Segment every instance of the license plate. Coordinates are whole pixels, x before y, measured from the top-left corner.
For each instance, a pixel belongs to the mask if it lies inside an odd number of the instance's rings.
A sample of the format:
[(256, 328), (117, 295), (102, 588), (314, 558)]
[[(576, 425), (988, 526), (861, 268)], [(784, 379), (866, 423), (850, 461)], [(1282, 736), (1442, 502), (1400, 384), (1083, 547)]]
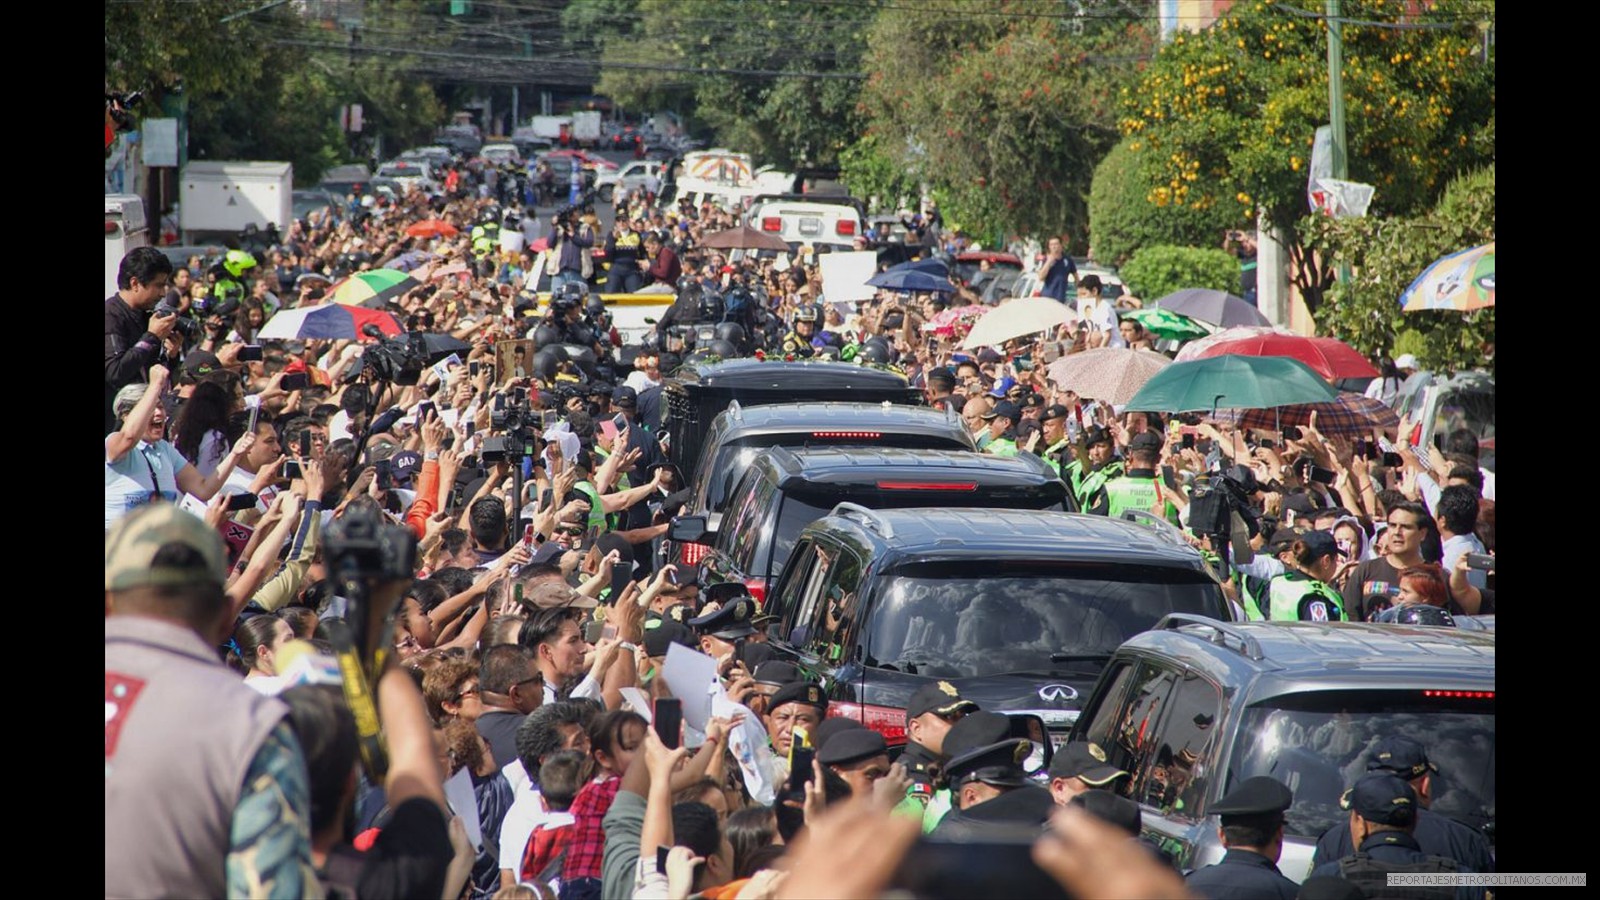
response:
[(806, 217), (799, 220), (798, 230), (801, 235), (806, 236), (815, 236), (821, 234), (822, 230), (822, 223), (820, 219), (811, 217)]

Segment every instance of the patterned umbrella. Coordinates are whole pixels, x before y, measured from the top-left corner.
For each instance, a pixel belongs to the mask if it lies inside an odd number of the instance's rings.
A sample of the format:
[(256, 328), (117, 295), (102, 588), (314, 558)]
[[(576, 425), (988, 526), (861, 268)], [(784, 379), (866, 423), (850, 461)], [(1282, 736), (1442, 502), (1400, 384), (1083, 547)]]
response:
[(1142, 308), (1120, 312), (1119, 317), (1138, 322), (1149, 332), (1158, 338), (1180, 340), (1202, 337), (1210, 333), (1209, 327), (1202, 323), (1187, 316), (1160, 308)]
[(944, 335), (952, 334), (959, 328), (968, 328), (979, 318), (989, 312), (992, 307), (976, 304), (964, 306), (948, 308), (936, 314), (929, 322), (927, 327), (939, 334)]
[(319, 305), (279, 311), (272, 316), (257, 335), (259, 339), (280, 340), (341, 339), (372, 340), (360, 331), (367, 323), (375, 324), (385, 336), (397, 336), (405, 332), (399, 322), (389, 312), (345, 305), (324, 303)]
[(406, 273), (390, 269), (376, 269), (369, 271), (356, 273), (335, 286), (331, 294), (331, 299), (338, 304), (371, 308), (379, 308), (392, 299), (398, 299), (407, 292), (420, 286), (419, 282)]
[(1175, 357), (1175, 361), (1182, 362), (1200, 358), (1203, 350), (1218, 343), (1265, 334), (1281, 333), (1286, 334), (1292, 333), (1275, 326), (1234, 326), (1197, 339), (1184, 344)]
[(1421, 273), (1399, 298), (1403, 311), (1442, 310), (1468, 311), (1495, 306), (1495, 241), (1484, 245), (1455, 253), (1438, 260)]
[(1173, 363), (1160, 353), (1124, 348), (1098, 348), (1065, 356), (1051, 363), (1047, 371), (1048, 377), (1060, 387), (1073, 390), (1081, 396), (1120, 406), (1128, 402), (1147, 381)]
[(1218, 410), (1214, 420), (1242, 428), (1280, 431), (1286, 424), (1304, 427), (1310, 424), (1311, 413), (1316, 412), (1316, 429), (1324, 435), (1350, 438), (1369, 437), (1374, 428), (1393, 429), (1399, 426), (1399, 415), (1383, 402), (1352, 392), (1341, 392), (1335, 400), (1328, 402), (1294, 405), (1268, 409), (1241, 410), (1237, 409)]
[(1333, 338), (1278, 334), (1268, 334), (1215, 343), (1201, 351), (1198, 358), (1208, 358), (1233, 354), (1251, 356), (1277, 356), (1298, 359), (1330, 381), (1346, 378), (1376, 378), (1380, 373), (1359, 352), (1342, 342)]

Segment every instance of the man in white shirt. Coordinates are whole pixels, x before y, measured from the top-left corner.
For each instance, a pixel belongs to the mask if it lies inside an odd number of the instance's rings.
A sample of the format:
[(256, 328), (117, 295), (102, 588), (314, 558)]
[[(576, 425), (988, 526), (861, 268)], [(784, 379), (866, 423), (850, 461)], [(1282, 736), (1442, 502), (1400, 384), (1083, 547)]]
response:
[(1083, 276), (1078, 282), (1078, 315), (1089, 327), (1088, 348), (1105, 347), (1123, 347), (1127, 345), (1120, 331), (1114, 303), (1100, 297), (1101, 283), (1098, 277), (1092, 274)]
[(1444, 570), (1451, 573), (1463, 555), (1469, 553), (1485, 553), (1485, 549), (1474, 533), (1479, 511), (1479, 500), (1477, 492), (1468, 485), (1456, 484), (1444, 488), (1434, 509), (1442, 541)]
[[(519, 636), (519, 644), (534, 651), (537, 664), (544, 679), (544, 704), (551, 704), (557, 701), (563, 687), (577, 681), (567, 693), (568, 697), (602, 700), (601, 685), (606, 671), (617, 658), (619, 646), (614, 639), (602, 640), (599, 645), (591, 645), (584, 638), (578, 617), (597, 605), (596, 601), (579, 594), (559, 581), (539, 583), (524, 593), (523, 603), (538, 610), (524, 625)], [(588, 672), (584, 672), (584, 657), (593, 650), (593, 659)]]
[(589, 748), (587, 729), (594, 712), (587, 704), (563, 702), (544, 705), (532, 712), (518, 730), (517, 741), (520, 766), (534, 776), (514, 782), (514, 800), (501, 823), (499, 852), (502, 888), (517, 884), (526, 845), (534, 830), (549, 817), (535, 777), (545, 760), (560, 750), (576, 750), (587, 755)]
[(661, 385), (661, 375), (659, 367), (659, 356), (655, 354), (641, 354), (635, 361), (635, 370), (629, 374), (625, 380), (624, 385), (634, 390), (636, 394)]

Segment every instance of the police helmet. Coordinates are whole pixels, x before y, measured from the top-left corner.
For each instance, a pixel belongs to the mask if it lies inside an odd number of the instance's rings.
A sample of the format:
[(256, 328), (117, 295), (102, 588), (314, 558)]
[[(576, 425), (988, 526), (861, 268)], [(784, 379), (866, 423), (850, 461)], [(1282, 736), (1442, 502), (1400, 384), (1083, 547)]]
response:
[(241, 250), (229, 250), (225, 255), (221, 265), (234, 278), (241, 277), (246, 270), (254, 268), (258, 265), (256, 259), (248, 252)]
[(726, 340), (720, 338), (710, 342), (706, 348), (713, 355), (723, 358), (733, 358), (739, 356), (739, 352), (736, 346)]
[(606, 314), (607, 310), (604, 300), (597, 294), (591, 294), (584, 303), (584, 313), (592, 318), (598, 320)]
[(718, 325), (715, 331), (715, 335), (717, 339), (737, 346), (745, 340), (746, 335), (742, 326), (735, 322), (725, 322)]
[(561, 333), (557, 328), (547, 323), (540, 323), (533, 331), (532, 338), (538, 348), (560, 343), (561, 339)]
[(698, 279), (691, 275), (683, 275), (678, 281), (676, 287), (678, 294), (683, 295), (695, 295), (701, 292), (702, 288)]
[(891, 361), (892, 355), (891, 350), (887, 343), (880, 338), (874, 337), (863, 344), (860, 348), (857, 355), (861, 360), (881, 365), (886, 365)]
[(794, 312), (794, 322), (817, 322), (820, 318), (818, 307), (810, 303), (797, 306)]
[(1413, 603), (1393, 606), (1380, 612), (1376, 620), (1378, 623), (1424, 626), (1447, 627), (1457, 627), (1454, 618), (1448, 610), (1427, 604)]
[(724, 315), (725, 307), (722, 295), (714, 291), (708, 291), (701, 295), (699, 303), (699, 318), (720, 321)]
[(554, 378), (559, 365), (564, 359), (564, 353), (557, 346), (546, 346), (536, 352), (531, 362), (531, 372), (540, 379), (547, 382)]

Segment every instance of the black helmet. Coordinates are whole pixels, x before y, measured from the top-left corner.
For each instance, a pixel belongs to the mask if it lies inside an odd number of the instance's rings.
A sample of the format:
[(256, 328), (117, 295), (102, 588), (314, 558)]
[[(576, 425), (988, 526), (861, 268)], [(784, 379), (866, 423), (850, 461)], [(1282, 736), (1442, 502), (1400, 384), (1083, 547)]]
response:
[(540, 379), (547, 382), (553, 379), (559, 365), (563, 360), (565, 355), (557, 346), (543, 347), (535, 353), (531, 365), (532, 372)]
[(745, 339), (746, 335), (742, 326), (734, 322), (725, 322), (718, 325), (715, 331), (716, 340), (725, 341), (736, 346), (742, 344)]
[(707, 291), (701, 295), (699, 302), (699, 319), (720, 322), (723, 317), (725, 310), (724, 300), (721, 294), (714, 291)]
[(880, 338), (874, 337), (863, 344), (857, 354), (857, 358), (869, 362), (881, 365), (886, 365), (891, 361), (892, 353), (887, 343)]
[(819, 310), (814, 304), (805, 303), (796, 307), (794, 313), (794, 322), (815, 322), (820, 319)]
[(597, 294), (591, 294), (584, 303), (584, 310), (585, 314), (597, 320), (601, 318), (606, 312), (606, 306), (604, 300)]
[(547, 323), (542, 323), (533, 330), (532, 337), (537, 348), (561, 343), (561, 332), (553, 326)]
[(734, 358), (740, 355), (736, 346), (726, 340), (720, 338), (710, 342), (706, 349), (713, 355), (723, 358)]
[(701, 290), (700, 281), (691, 275), (683, 275), (677, 282), (676, 289), (679, 294), (688, 294), (697, 293)]
[(1378, 623), (1424, 626), (1447, 627), (1456, 627), (1456, 623), (1449, 610), (1427, 604), (1413, 603), (1393, 606), (1380, 612), (1376, 620)]

